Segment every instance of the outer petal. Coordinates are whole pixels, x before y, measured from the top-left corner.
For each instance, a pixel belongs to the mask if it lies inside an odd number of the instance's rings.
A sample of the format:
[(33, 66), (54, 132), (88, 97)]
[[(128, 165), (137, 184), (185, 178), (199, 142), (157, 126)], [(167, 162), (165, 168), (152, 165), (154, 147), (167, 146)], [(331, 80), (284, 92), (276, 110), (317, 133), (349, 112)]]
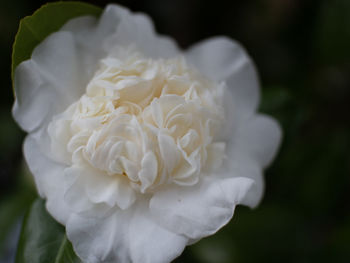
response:
[(157, 35), (154, 29), (154, 25), (148, 15), (141, 13), (137, 13), (133, 14), (128, 10), (116, 5), (109, 5), (106, 9), (106, 14), (109, 13), (114, 17), (120, 18), (120, 23), (114, 35), (109, 38), (105, 46), (106, 49), (108, 50), (117, 44), (127, 46), (131, 44), (142, 50), (147, 55), (154, 58), (166, 58), (173, 57), (179, 53), (178, 47), (174, 41), (167, 37)]
[[(134, 45), (143, 51), (147, 55), (155, 58), (164, 57), (162, 58), (172, 57), (179, 53), (176, 43), (171, 39), (164, 36), (160, 36), (155, 32), (153, 24), (151, 20), (146, 14), (140, 13), (132, 13), (127, 9), (117, 5), (108, 5), (102, 15), (94, 32), (82, 32), (81, 27), (89, 18), (85, 17), (82, 17), (70, 20), (62, 29), (79, 35), (79, 45), (84, 49), (90, 50), (94, 53), (96, 53), (96, 47), (102, 47), (105, 54), (109, 52), (117, 45), (121, 45), (125, 46)], [(90, 36), (92, 34), (95, 36), (92, 40)]]
[(246, 158), (252, 159), (257, 162), (263, 167), (268, 166), (275, 156), (279, 145), (280, 145), (281, 137), (282, 136), (281, 129), (277, 122), (272, 118), (271, 118), (266, 115), (259, 114), (251, 118), (241, 125), (238, 130), (233, 140), (229, 145), (228, 150), (228, 154), (230, 155), (232, 151), (240, 152), (238, 153), (246, 155)]
[(79, 61), (73, 37), (71, 33), (63, 32), (59, 32), (50, 36), (35, 49), (31, 59), (20, 64), (15, 71), (14, 88), (15, 86), (16, 100), (13, 109), (14, 118), (25, 131), (30, 132), (43, 125), (43, 122), (53, 115), (63, 110), (79, 96), (83, 89), (81, 82), (81, 75), (78, 69)]
[(264, 181), (262, 173), (262, 168), (268, 166), (276, 154), (281, 138), (281, 131), (279, 126), (275, 120), (267, 116), (259, 114), (251, 117), (242, 123), (237, 129), (227, 144), (227, 158), (222, 167), (223, 175), (226, 177), (247, 177), (253, 179), (255, 183), (242, 201), (242, 203), (251, 207), (255, 207), (261, 200), (264, 190)]
[(242, 46), (235, 41), (224, 37), (218, 37), (209, 39), (197, 44), (188, 50), (186, 56), (187, 60), (195, 66), (205, 75), (215, 81), (225, 81), (233, 96), (233, 102), (236, 111), (240, 113), (232, 113), (241, 118), (246, 117), (241, 115), (251, 115), (256, 109), (259, 102), (259, 87), (257, 74), (253, 63)]
[(139, 209), (133, 218), (129, 234), (130, 239), (130, 249), (132, 262), (149, 263), (153, 263), (170, 262), (181, 254), (188, 241), (188, 239), (182, 236), (169, 231), (156, 223), (149, 213), (149, 208), (144, 205), (143, 209)]
[(64, 224), (66, 221), (70, 213), (70, 209), (69, 209), (64, 201), (63, 196), (64, 191), (63, 188), (63, 172), (65, 167), (52, 161), (44, 155), (37, 142), (33, 134), (26, 137), (24, 144), (24, 154), (30, 170), (34, 176), (35, 182), (40, 195), (47, 199), (46, 206), (48, 210), (60, 223)]
[(72, 243), (77, 254), (87, 263), (97, 263), (101, 262), (108, 263), (115, 263), (113, 262), (124, 263), (130, 262), (137, 263), (156, 263), (169, 262), (179, 255), (183, 250), (187, 243), (187, 239), (185, 237), (172, 233), (156, 224), (150, 217), (145, 202), (131, 209), (125, 210), (118, 210), (110, 216), (100, 220), (90, 219), (74, 215), (69, 220), (67, 224), (67, 234)]
[(212, 234), (222, 227), (232, 218), (235, 206), (241, 202), (254, 183), (252, 179), (240, 177), (241, 178), (215, 179), (207, 178), (197, 185), (193, 187), (174, 187), (156, 192), (150, 202), (150, 206), (151, 212), (159, 224), (167, 228), (172, 232), (186, 236), (190, 239), (198, 239)]
[(247, 159), (246, 156), (237, 154), (236, 156), (231, 155), (228, 160), (230, 160), (223, 166), (223, 170), (228, 171), (222, 175), (226, 176), (225, 177), (229, 176), (230, 177), (238, 178), (242, 177), (253, 180), (254, 182), (245, 195), (241, 200), (240, 204), (249, 206), (253, 208), (257, 206), (261, 200), (263, 196), (265, 184), (264, 186), (264, 180), (261, 166), (256, 162), (250, 159)]

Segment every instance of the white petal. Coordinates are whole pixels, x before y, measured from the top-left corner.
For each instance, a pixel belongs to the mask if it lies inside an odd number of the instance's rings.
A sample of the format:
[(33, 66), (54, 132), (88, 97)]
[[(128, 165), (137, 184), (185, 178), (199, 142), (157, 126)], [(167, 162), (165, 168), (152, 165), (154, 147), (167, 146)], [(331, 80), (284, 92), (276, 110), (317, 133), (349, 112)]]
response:
[(52, 155), (56, 161), (69, 165), (72, 161), (72, 154), (68, 150), (69, 146), (77, 140), (73, 137), (76, 140), (70, 140), (72, 136), (70, 128), (71, 122), (66, 119), (58, 119), (57, 121), (51, 122), (48, 126), (48, 132), (50, 135)]
[(16, 120), (25, 131), (31, 132), (48, 120), (55, 114), (61, 112), (82, 94), (84, 90), (82, 83), (84, 75), (80, 73), (79, 60), (73, 35), (67, 32), (58, 32), (51, 35), (35, 48), (32, 55), (32, 59), (21, 63), (16, 69), (14, 83), (16, 98), (13, 110), (13, 114)]
[(248, 178), (231, 178), (213, 181), (207, 179), (193, 187), (173, 187), (159, 191), (154, 195), (150, 202), (150, 208), (152, 213), (159, 224), (167, 228), (172, 232), (183, 235), (191, 239), (198, 239), (213, 234), (230, 220), (233, 215), (235, 206), (241, 202), (254, 183), (254, 181)]
[(110, 37), (106, 43), (105, 49), (109, 50), (117, 44), (127, 46), (131, 44), (142, 50), (146, 55), (155, 58), (168, 58), (176, 56), (179, 52), (178, 48), (175, 42), (169, 38), (162, 36), (158, 36), (155, 32), (153, 24), (150, 18), (146, 14), (140, 13), (133, 14), (128, 10), (116, 5), (109, 5), (102, 16), (102, 22), (100, 23), (100, 27), (114, 25), (118, 25), (116, 28), (115, 35)]
[(218, 170), (221, 166), (226, 157), (225, 154), (225, 152), (226, 144), (221, 142), (222, 143), (218, 142), (219, 143), (214, 143), (210, 144), (207, 148), (207, 155), (206, 167), (208, 170), (209, 171), (214, 172)]
[[(125, 232), (128, 227), (128, 216), (130, 216), (129, 210), (124, 211), (120, 209), (119, 213), (115, 213), (108, 217), (99, 219), (82, 217), (75, 215), (70, 217), (66, 225), (66, 232), (69, 239), (72, 243), (75, 251), (82, 260), (87, 263), (99, 263), (130, 262), (130, 256), (128, 252), (128, 246), (127, 237)], [(122, 239), (118, 243), (118, 239)]]
[(259, 102), (259, 87), (257, 74), (253, 63), (242, 46), (233, 40), (223, 37), (218, 37), (206, 40), (196, 45), (189, 49), (186, 55), (187, 60), (195, 66), (205, 75), (215, 81), (225, 81), (229, 89), (232, 93), (235, 107), (236, 110), (242, 111), (246, 114), (250, 114), (255, 111)]
[(149, 214), (149, 208), (146, 207), (139, 208), (132, 220), (129, 234), (130, 238), (130, 249), (132, 262), (137, 263), (157, 263), (170, 262), (181, 254), (184, 248), (187, 244), (187, 238), (169, 231), (157, 224)]
[(254, 181), (254, 183), (241, 201), (241, 204), (246, 205), (252, 208), (256, 207), (262, 199), (265, 185), (261, 167), (256, 161), (252, 160), (241, 154), (238, 154), (234, 156), (228, 156), (227, 163), (228, 161), (229, 167), (224, 177), (232, 177), (237, 178), (244, 177), (250, 179)]
[(46, 206), (51, 215), (62, 224), (66, 222), (70, 213), (70, 209), (69, 208), (64, 201), (63, 195), (64, 191), (63, 186), (63, 177), (65, 166), (58, 164), (54, 162), (45, 155), (40, 148), (33, 134), (26, 137), (24, 144), (24, 154), (28, 165), (30, 170), (34, 176), (35, 182), (40, 196), (47, 199)]
[(133, 189), (130, 187), (127, 179), (122, 177), (115, 177), (109, 176), (90, 167), (85, 168), (74, 166), (69, 168), (65, 172), (66, 188), (64, 197), (67, 203), (71, 206), (74, 211), (81, 212), (93, 209), (96, 204), (105, 204), (111, 207), (118, 206), (122, 209), (126, 209), (134, 203), (136, 196)]
[(93, 16), (82, 16), (68, 20), (68, 22), (62, 26), (60, 30), (63, 31), (67, 31), (71, 32), (76, 36), (78, 35), (87, 37), (91, 37), (91, 33), (90, 30), (91, 30), (97, 26), (97, 18)]
[(236, 135), (233, 140), (229, 145), (228, 152), (234, 151), (238, 151), (242, 154), (246, 154), (246, 157), (251, 158), (259, 163), (263, 167), (268, 166), (273, 159), (276, 154), (279, 145), (281, 141), (281, 129), (278, 123), (274, 119), (269, 117), (266, 115), (259, 114), (246, 121), (239, 129)]
[(152, 220), (147, 210), (146, 204), (142, 203), (132, 209), (115, 211), (112, 215), (101, 220), (89, 219), (75, 215), (70, 218), (67, 224), (67, 234), (69, 239), (72, 243), (75, 251), (86, 263), (112, 263), (116, 262), (121, 263), (156, 263), (169, 262), (179, 255), (182, 251), (187, 243), (187, 239), (182, 236), (174, 234), (159, 226)]
[(41, 125), (50, 109), (52, 97), (56, 95), (56, 92), (51, 90), (46, 87), (33, 61), (25, 61), (17, 67), (14, 80), (16, 99), (12, 111), (14, 118), (24, 131), (31, 132)]
[(84, 212), (93, 209), (93, 203), (88, 199), (85, 185), (81, 182), (84, 182), (84, 173), (82, 173), (82, 169), (76, 166), (65, 169), (64, 174), (64, 182), (63, 180), (64, 187), (63, 196), (64, 200), (71, 209), (71, 210), (76, 212), (76, 213), (80, 212)]
[[(120, 6), (111, 4), (107, 6), (100, 18), (96, 28), (94, 28), (94, 19), (90, 17), (80, 17), (69, 21), (61, 30), (70, 31), (79, 35), (77, 36), (79, 45), (83, 50), (91, 50), (93, 54), (99, 54), (99, 57), (103, 57), (117, 45), (127, 46), (131, 45), (135, 45), (149, 56), (155, 58), (170, 58), (179, 54), (179, 50), (175, 42), (170, 38), (163, 36), (158, 36), (155, 31), (151, 19), (145, 14), (140, 13), (134, 14), (127, 9)], [(87, 29), (86, 25), (90, 25), (92, 30)]]
[(115, 26), (119, 23), (111, 23), (108, 28), (104, 25), (100, 26), (102, 19), (98, 24), (95, 17), (85, 16), (69, 20), (60, 30), (65, 31), (72, 33), (74, 35), (75, 39), (76, 48), (79, 52), (79, 58), (80, 66), (83, 70), (81, 73), (86, 80), (84, 83), (84, 90), (88, 82), (91, 78), (97, 69), (99, 60), (105, 57), (106, 53), (101, 45), (101, 41), (114, 32)]
[(58, 91), (58, 94), (65, 100), (61, 101), (66, 105), (60, 106), (64, 109), (78, 98), (83, 93), (85, 88), (82, 84), (84, 83), (80, 62), (79, 52), (76, 47), (75, 38), (73, 34), (68, 32), (56, 32), (48, 37), (34, 49), (31, 59), (37, 66), (42, 78), (45, 82), (50, 83), (50, 87)]
[(134, 191), (130, 186), (127, 178), (119, 176), (109, 176), (101, 174), (99, 175), (95, 175), (90, 177), (87, 183), (87, 194), (92, 202), (97, 203), (105, 203), (112, 207), (116, 205), (122, 209), (126, 209), (130, 207), (134, 203), (136, 199), (136, 195)]
[(265, 115), (257, 115), (247, 120), (240, 126), (230, 142), (227, 145), (227, 159), (223, 165), (222, 170), (226, 171), (226, 176), (241, 177), (247, 177), (252, 179), (255, 183), (253, 187), (248, 192), (242, 203), (251, 207), (256, 207), (262, 198), (264, 190), (264, 181), (262, 173), (262, 169), (270, 164), (276, 153), (281, 140), (281, 129), (275, 120)]

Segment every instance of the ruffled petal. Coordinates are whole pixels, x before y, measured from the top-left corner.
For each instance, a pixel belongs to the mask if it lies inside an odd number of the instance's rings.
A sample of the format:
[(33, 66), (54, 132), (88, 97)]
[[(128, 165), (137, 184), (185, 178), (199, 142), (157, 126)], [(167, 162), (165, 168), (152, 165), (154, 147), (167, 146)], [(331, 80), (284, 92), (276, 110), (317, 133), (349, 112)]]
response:
[(65, 170), (65, 192), (64, 196), (65, 200), (72, 208), (72, 210), (79, 212), (84, 212), (93, 209), (93, 206), (100, 204), (104, 204), (110, 208), (117, 206), (122, 209), (126, 209), (132, 205), (136, 199), (136, 195), (134, 191), (130, 186), (127, 178), (121, 177), (109, 176), (91, 167), (87, 168), (77, 166), (73, 166)]
[(241, 115), (251, 115), (257, 108), (259, 101), (259, 86), (258, 79), (254, 64), (242, 46), (235, 41), (225, 37), (215, 37), (196, 44), (187, 51), (186, 56), (187, 60), (195, 66), (206, 76), (215, 81), (225, 81), (229, 90), (232, 92), (233, 102), (236, 112), (229, 113), (241, 118), (246, 117)]
[(93, 174), (89, 179), (87, 183), (87, 194), (90, 200), (94, 203), (105, 203), (112, 207), (117, 206), (122, 209), (126, 209), (130, 207), (134, 203), (136, 199), (136, 195), (133, 189), (130, 187), (128, 179), (124, 177), (120, 177), (114, 178), (103, 174), (99, 176), (99, 174)]
[(187, 243), (187, 238), (173, 233), (165, 229), (154, 223), (149, 214), (146, 203), (140, 203), (131, 209), (125, 210), (117, 210), (109, 216), (99, 220), (91, 218), (81, 217), (77, 215), (72, 215), (68, 221), (66, 229), (69, 240), (71, 241), (76, 252), (85, 262), (90, 263), (115, 263), (113, 262), (124, 263), (132, 262), (135, 263), (157, 263), (170, 262), (182, 252)]
[(232, 218), (235, 206), (243, 200), (254, 183), (252, 179), (240, 177), (238, 178), (219, 179), (215, 180), (206, 178), (200, 183), (192, 187), (173, 187), (156, 192), (150, 201), (150, 210), (157, 222), (171, 231), (178, 234), (184, 235), (191, 239), (198, 239), (212, 234), (222, 227)]

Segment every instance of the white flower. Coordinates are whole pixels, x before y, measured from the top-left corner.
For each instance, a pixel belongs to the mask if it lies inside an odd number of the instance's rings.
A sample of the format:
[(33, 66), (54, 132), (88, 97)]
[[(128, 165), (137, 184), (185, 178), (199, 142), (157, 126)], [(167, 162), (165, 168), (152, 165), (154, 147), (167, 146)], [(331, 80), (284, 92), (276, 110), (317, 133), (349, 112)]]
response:
[(257, 77), (253, 64), (243, 49), (235, 42), (222, 36), (205, 41), (182, 53), (171, 40), (155, 34), (151, 20), (143, 14), (133, 14), (120, 6), (109, 5), (100, 18), (82, 17), (71, 20), (36, 47), (31, 58), (18, 66), (15, 73), (15, 85), (16, 99), (13, 111), (15, 119), (28, 134), (24, 144), (24, 153), (40, 194), (46, 201), (47, 209), (54, 218), (66, 226), (67, 234), (77, 254), (86, 262), (169, 262), (180, 254), (185, 246), (214, 233), (229, 221), (237, 203), (255, 207), (261, 198), (263, 190), (262, 169), (268, 165), (274, 156), (280, 140), (280, 128), (273, 119), (256, 113), (259, 97)]

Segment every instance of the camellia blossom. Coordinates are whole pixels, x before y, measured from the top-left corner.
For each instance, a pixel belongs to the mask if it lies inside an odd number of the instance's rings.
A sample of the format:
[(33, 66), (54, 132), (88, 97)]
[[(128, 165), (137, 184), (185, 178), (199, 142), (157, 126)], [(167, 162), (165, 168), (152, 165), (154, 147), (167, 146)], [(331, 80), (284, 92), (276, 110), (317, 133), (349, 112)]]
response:
[(232, 218), (235, 206), (241, 203), (254, 208), (262, 197), (263, 189), (262, 171), (273, 159), (281, 137), (279, 126), (272, 118), (256, 113), (259, 100), (259, 86), (254, 65), (242, 47), (233, 40), (223, 37), (216, 37), (202, 42), (182, 52), (171, 39), (156, 34), (150, 19), (145, 14), (134, 14), (118, 5), (109, 5), (99, 19), (88, 16), (71, 19), (57, 32), (52, 34), (34, 49), (31, 59), (21, 63), (16, 69), (14, 82), (16, 97), (13, 114), (17, 122), (28, 134), (24, 143), (24, 154), (41, 196), (46, 199), (46, 207), (50, 214), (66, 227), (67, 235), (79, 257), (87, 263), (108, 262), (169, 262), (182, 253), (184, 247), (216, 232)]

